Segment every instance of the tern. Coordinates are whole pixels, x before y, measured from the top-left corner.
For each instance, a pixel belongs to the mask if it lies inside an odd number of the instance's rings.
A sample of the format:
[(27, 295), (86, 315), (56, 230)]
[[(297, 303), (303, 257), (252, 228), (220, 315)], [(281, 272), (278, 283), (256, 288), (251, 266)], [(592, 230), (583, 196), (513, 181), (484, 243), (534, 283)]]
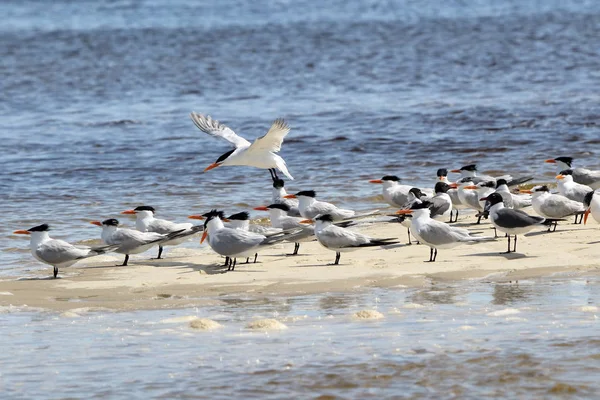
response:
[(508, 242), (508, 249), (506, 253), (511, 253), (511, 235), (514, 235), (514, 247), (512, 252), (516, 252), (517, 242), (517, 236), (528, 232), (538, 226), (551, 224), (552, 220), (546, 220), (544, 217), (532, 216), (520, 210), (511, 209), (505, 207), (503, 198), (500, 193), (494, 192), (480, 200), (486, 201), (486, 209), (489, 213), (492, 225), (497, 229), (507, 234)]
[(545, 160), (546, 163), (550, 163), (555, 164), (559, 167), (558, 171), (562, 171), (568, 169), (572, 169), (573, 173), (572, 174), (574, 182), (588, 186), (595, 190), (600, 188), (600, 170), (595, 171), (584, 168), (572, 168), (573, 158), (571, 157), (558, 157), (554, 159), (549, 159)]
[(401, 215), (408, 214), (412, 214), (413, 218), (412, 225), (412, 232), (418, 240), (430, 247), (430, 255), (429, 262), (435, 262), (436, 260), (438, 249), (452, 248), (467, 242), (476, 242), (492, 240), (495, 238), (487, 237), (477, 237), (471, 236), (468, 230), (452, 226), (430, 218), (430, 203), (426, 201), (415, 205), (410, 210), (400, 210), (396, 213)]
[(581, 184), (574, 182), (572, 174), (574, 170), (568, 169), (560, 172), (556, 177), (558, 184), (558, 189), (560, 194), (572, 200), (583, 203), (586, 194), (593, 190), (592, 188), (586, 185)]
[(265, 211), (269, 212), (270, 220), (273, 227), (284, 230), (300, 229), (300, 231), (288, 240), (293, 240), (295, 244), (294, 251), (291, 255), (297, 255), (300, 247), (300, 243), (314, 240), (314, 227), (310, 225), (302, 224), (303, 218), (294, 217), (289, 215), (290, 208), (285, 204), (275, 203), (270, 205), (255, 207), (254, 210), (261, 211)]
[(289, 208), (288, 215), (296, 217), (300, 217), (298, 206), (298, 199), (288, 199), (284, 197), (288, 195), (284, 187), (285, 183), (282, 179), (277, 179), (273, 181), (272, 199), (272, 203), (277, 204), (284, 204)]
[[(343, 228), (334, 224), (334, 218), (328, 214), (320, 215), (315, 218), (315, 226), (314, 231), (318, 241), (323, 247), (336, 252), (336, 257), (334, 263), (329, 265), (338, 265), (341, 256), (341, 252), (348, 252), (356, 250), (363, 247), (384, 246), (399, 243), (395, 238), (375, 239), (360, 233)], [(308, 219), (302, 223), (312, 223), (312, 220)]]
[(525, 194), (518, 195), (511, 193), (508, 187), (506, 180), (501, 178), (496, 181), (496, 188), (495, 193), (501, 194), (505, 208), (516, 209), (520, 209), (531, 205), (531, 195), (523, 195)]
[[(459, 211), (459, 209), (463, 209), (466, 207), (462, 203), (458, 194), (458, 190), (455, 186), (454, 188), (448, 189), (447, 193), (452, 201), (452, 209), (450, 215), (450, 223), (457, 222)], [(448, 171), (446, 168), (441, 168), (437, 170), (437, 181), (449, 184), (453, 184), (447, 179)], [(452, 211), (456, 211), (454, 221), (452, 218)]]
[[(109, 219), (102, 221), (90, 221), (91, 224), (102, 227), (101, 239), (108, 245), (118, 245), (114, 252), (126, 255), (124, 261), (120, 266), (128, 266), (129, 254), (137, 254), (145, 251), (156, 245), (164, 245), (164, 243), (177, 238), (185, 231), (185, 229), (167, 234), (163, 234), (152, 232), (141, 232), (136, 230), (119, 227), (119, 221), (116, 219)], [(183, 234), (186, 236), (190, 234)]]
[(436, 183), (434, 190), (435, 194), (429, 201), (431, 205), (430, 206), (431, 217), (435, 219), (440, 220), (445, 219), (451, 217), (453, 206), (452, 200), (447, 191), (458, 188), (456, 183), (448, 184), (441, 181)]
[(477, 224), (479, 224), (483, 215), (484, 204), (481, 204), (479, 200), (481, 197), (477, 189), (490, 189), (490, 186), (494, 186), (493, 181), (479, 181), (477, 185), (473, 184), (473, 177), (466, 177), (458, 180), (458, 195), (463, 205), (478, 212), (477, 217), (478, 217)]
[[(384, 199), (390, 206), (398, 208), (404, 208), (406, 204), (410, 201), (409, 192), (413, 186), (400, 184), (400, 178), (394, 175), (386, 175), (380, 179), (370, 180), (369, 182), (373, 184), (382, 184), (382, 192)], [(432, 194), (431, 190), (422, 189), (427, 195)]]
[(252, 143), (237, 135), (232, 129), (208, 116), (192, 112), (190, 116), (195, 125), (202, 131), (210, 135), (224, 139), (236, 147), (220, 156), (215, 163), (208, 166), (204, 171), (207, 171), (222, 166), (250, 166), (263, 169), (268, 169), (273, 180), (279, 179), (276, 170), (280, 171), (291, 180), (294, 179), (289, 172), (283, 158), (276, 154), (281, 150), (281, 146), (284, 139), (290, 130), (288, 124), (282, 119), (276, 119), (265, 135), (258, 138)]
[(586, 194), (584, 201), (584, 205), (586, 209), (584, 216), (584, 224), (586, 224), (588, 217), (590, 213), (596, 222), (600, 223), (600, 189), (595, 191), (591, 191)]
[(472, 182), (476, 184), (482, 181), (492, 181), (496, 184), (496, 180), (501, 178), (506, 180), (508, 182), (507, 186), (511, 187), (519, 185), (534, 179), (534, 177), (522, 177), (513, 179), (511, 175), (505, 175), (498, 177), (494, 177), (487, 175), (477, 175), (477, 169), (476, 164), (470, 164), (457, 169), (449, 171), (455, 173), (460, 173), (462, 178), (472, 178)]
[[(267, 235), (281, 232), (282, 229), (270, 228), (255, 224), (250, 224), (250, 216), (248, 212), (238, 212), (240, 213), (233, 214), (226, 218), (230, 221), (229, 223), (229, 227), (237, 229), (241, 229), (247, 231), (264, 235)], [(254, 253), (254, 263), (258, 262), (257, 261), (258, 253)], [(247, 258), (246, 263), (249, 263), (249, 258)]]
[[(581, 216), (582, 219), (585, 211), (585, 207), (582, 203), (571, 200), (559, 194), (551, 194), (547, 185), (536, 186), (529, 190), (523, 190), (520, 192), (532, 194), (532, 207), (537, 214), (548, 219), (561, 219), (570, 216), (575, 216), (575, 223), (577, 223), (577, 216)], [(557, 222), (555, 222), (553, 231), (555, 231), (557, 226)]]
[[(136, 216), (136, 229), (142, 232), (153, 232), (161, 234), (169, 234), (175, 232), (184, 232), (192, 229), (196, 232), (198, 228), (194, 228), (194, 225), (190, 223), (175, 223), (167, 220), (155, 218), (155, 209), (151, 206), (139, 206), (134, 209), (132, 209), (121, 212), (121, 214)], [(189, 239), (189, 234), (188, 236), (184, 236), (159, 244), (159, 251), (156, 259), (161, 259), (164, 246), (173, 246), (178, 245)]]
[(493, 181), (481, 181), (474, 185), (465, 186), (464, 189), (468, 189), (475, 190), (476, 194), (477, 194), (478, 206), (477, 210), (479, 211), (478, 222), (479, 223), (482, 216), (485, 216), (484, 210), (485, 208), (486, 202), (481, 200), (483, 198), (487, 196), (495, 191), (496, 183)]
[(351, 218), (355, 216), (355, 211), (346, 209), (342, 209), (330, 203), (316, 200), (316, 192), (312, 190), (308, 190), (304, 191), (301, 191), (295, 194), (289, 194), (284, 197), (288, 199), (295, 198), (299, 199), (299, 211), (302, 217), (306, 219), (313, 219), (318, 215), (323, 215), (328, 214), (335, 221), (339, 221)]
[(25, 230), (19, 230), (12, 232), (15, 234), (23, 234), (30, 235), (30, 247), (32, 255), (39, 261), (49, 265), (53, 266), (53, 277), (56, 278), (58, 274), (59, 268), (68, 267), (83, 259), (96, 256), (116, 250), (118, 246), (111, 245), (98, 247), (76, 246), (62, 240), (52, 239), (49, 235), (50, 228), (48, 224), (44, 224)]
[(286, 232), (282, 232), (271, 235), (263, 235), (239, 229), (225, 227), (222, 220), (223, 216), (221, 211), (213, 210), (206, 214), (206, 218), (204, 224), (204, 232), (201, 239), (201, 244), (208, 236), (208, 242), (213, 251), (223, 256), (229, 257), (230, 263), (227, 271), (234, 271), (237, 260), (237, 257), (249, 257), (259, 252), (261, 248), (268, 247), (283, 241), (298, 231)]

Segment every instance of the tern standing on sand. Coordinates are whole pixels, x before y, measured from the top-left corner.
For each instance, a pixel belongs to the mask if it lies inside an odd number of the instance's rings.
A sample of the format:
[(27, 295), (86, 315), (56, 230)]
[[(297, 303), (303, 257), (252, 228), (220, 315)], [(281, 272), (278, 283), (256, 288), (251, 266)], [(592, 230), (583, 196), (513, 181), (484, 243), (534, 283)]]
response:
[(46, 223), (26, 230), (17, 230), (13, 234), (25, 234), (30, 235), (30, 246), (32, 255), (38, 260), (46, 264), (53, 266), (53, 275), (55, 279), (58, 274), (59, 268), (68, 267), (83, 259), (103, 254), (117, 249), (119, 247), (113, 245), (96, 247), (76, 246), (61, 240), (51, 238), (48, 232), (51, 228)]

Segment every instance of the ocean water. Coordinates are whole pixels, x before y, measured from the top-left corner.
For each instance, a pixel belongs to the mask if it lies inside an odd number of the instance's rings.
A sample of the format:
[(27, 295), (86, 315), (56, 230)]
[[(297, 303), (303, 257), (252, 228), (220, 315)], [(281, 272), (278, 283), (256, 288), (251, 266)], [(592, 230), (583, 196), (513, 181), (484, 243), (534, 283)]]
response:
[(219, 206), (235, 212), (270, 201), (269, 172), (240, 166), (201, 172), (230, 147), (198, 131), (187, 116), (192, 111), (210, 114), (250, 139), (263, 134), (274, 118), (285, 117), (292, 129), (281, 151), (296, 181), (286, 183), (290, 190), (315, 189), (320, 197), (356, 209), (378, 207), (372, 200), (381, 190), (366, 181), (392, 173), (413, 184), (432, 186), (437, 167), (455, 168), (476, 161), (482, 171), (532, 175), (547, 181), (557, 172), (542, 160), (561, 155), (575, 156), (577, 165), (600, 168), (598, 112), (600, 5), (597, 1), (520, 0), (430, 1), (255, 1), (227, 0), (218, 2), (170, 1), (1, 1), (2, 23), (0, 27), (1, 90), (0, 111), (0, 212), (3, 218), (0, 228), (1, 270), (14, 274), (14, 268), (35, 267), (26, 248), (27, 239), (10, 233), (45, 222), (54, 226), (54, 236), (76, 241), (99, 237), (99, 231), (87, 221), (118, 216), (118, 212), (139, 204), (154, 205), (160, 216), (175, 220)]
[[(600, 288), (599, 281), (564, 277), (555, 279), (493, 284), (478, 280), (459, 284), (438, 284), (422, 289), (398, 288), (282, 298), (266, 294), (259, 298), (222, 296), (219, 305), (198, 309), (166, 310), (110, 313), (80, 309), (61, 314), (14, 308), (0, 309), (3, 341), (10, 344), (0, 354), (0, 384), (3, 398), (158, 398), (162, 399), (297, 398), (333, 399), (430, 398), (434, 399), (529, 398), (595, 398), (600, 390), (600, 341), (598, 337)], [(274, 318), (284, 323), (288, 329), (273, 331), (246, 330), (246, 324), (260, 318)], [(211, 318), (223, 326), (215, 331), (198, 331), (189, 326), (190, 317)], [(376, 310), (385, 317), (378, 320), (362, 320), (351, 317), (360, 310)]]

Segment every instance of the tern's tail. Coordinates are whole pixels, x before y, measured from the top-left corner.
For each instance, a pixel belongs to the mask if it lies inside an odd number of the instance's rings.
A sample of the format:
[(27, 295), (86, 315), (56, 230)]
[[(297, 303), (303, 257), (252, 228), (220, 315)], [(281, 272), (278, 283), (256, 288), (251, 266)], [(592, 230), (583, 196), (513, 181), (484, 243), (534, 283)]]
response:
[(284, 160), (280, 156), (276, 155), (275, 156), (275, 160), (277, 168), (278, 169), (287, 177), (291, 180), (295, 180), (294, 179), (289, 172), (287, 168), (287, 166)]
[(95, 256), (110, 252), (117, 250), (120, 246), (121, 245), (105, 245), (107, 246), (103, 246), (95, 247), (91, 248), (87, 255), (81, 258), (86, 258)]

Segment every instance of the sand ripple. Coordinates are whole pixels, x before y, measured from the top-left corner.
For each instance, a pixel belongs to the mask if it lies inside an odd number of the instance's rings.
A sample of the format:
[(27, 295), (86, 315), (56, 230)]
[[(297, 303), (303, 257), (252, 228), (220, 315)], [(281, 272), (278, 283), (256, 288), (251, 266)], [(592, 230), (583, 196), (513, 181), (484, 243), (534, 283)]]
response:
[(372, 320), (383, 319), (384, 315), (381, 313), (375, 310), (362, 310), (357, 312), (352, 315), (354, 319), (367, 320)]
[(212, 330), (217, 329), (222, 327), (222, 325), (215, 321), (210, 319), (200, 318), (194, 320), (190, 322), (189, 326), (194, 329), (201, 330)]
[(260, 320), (252, 321), (246, 325), (246, 329), (259, 330), (282, 330), (287, 329), (286, 325), (274, 319), (262, 319)]

